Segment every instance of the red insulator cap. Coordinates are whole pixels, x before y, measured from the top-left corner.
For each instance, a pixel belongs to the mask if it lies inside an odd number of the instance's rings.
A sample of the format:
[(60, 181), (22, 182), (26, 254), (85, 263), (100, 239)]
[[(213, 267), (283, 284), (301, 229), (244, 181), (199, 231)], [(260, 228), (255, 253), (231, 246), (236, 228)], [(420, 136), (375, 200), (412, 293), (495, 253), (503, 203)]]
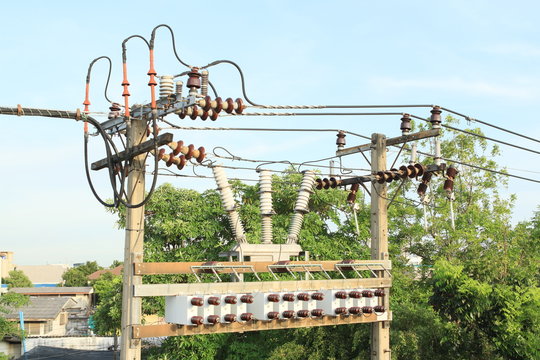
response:
[(194, 306), (202, 306), (204, 305), (204, 301), (203, 298), (197, 297), (195, 297), (191, 299), (191, 304)]
[(220, 305), (221, 301), (219, 297), (216, 297), (212, 296), (214, 297), (209, 297), (207, 300), (208, 304), (211, 305)]
[(236, 100), (237, 108), (236, 107), (235, 112), (238, 114), (242, 114), (243, 110), (244, 110), (244, 106), (243, 101), (241, 98), (237, 98)]
[(288, 293), (283, 295), (283, 299), (284, 301), (288, 301), (291, 302), (295, 300), (295, 295), (292, 293)]
[(191, 318), (191, 323), (195, 325), (202, 325), (204, 321), (202, 316), (194, 316), (192, 317)]
[(289, 319), (294, 317), (295, 315), (295, 311), (289, 310), (285, 311), (282, 314), (283, 317)]

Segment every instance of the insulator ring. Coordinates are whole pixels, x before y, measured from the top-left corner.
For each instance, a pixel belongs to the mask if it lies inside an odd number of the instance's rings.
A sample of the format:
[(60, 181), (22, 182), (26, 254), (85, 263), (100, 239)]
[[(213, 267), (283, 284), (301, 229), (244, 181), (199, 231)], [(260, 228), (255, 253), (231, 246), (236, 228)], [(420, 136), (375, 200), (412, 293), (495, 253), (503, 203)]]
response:
[(215, 100), (216, 102), (216, 106), (213, 110), (217, 113), (219, 113), (223, 108), (223, 101), (221, 97), (217, 97)]
[(227, 106), (227, 108), (223, 109), (229, 114), (231, 114), (234, 110), (234, 102), (232, 98), (227, 98), (226, 100)]
[(192, 113), (190, 117), (193, 121), (194, 120), (198, 117), (199, 113), (199, 109), (195, 104), (192, 109)]
[(362, 313), (362, 308), (360, 307), (352, 307), (348, 309), (349, 313), (353, 315), (357, 315)]
[(192, 324), (197, 325), (202, 325), (204, 321), (203, 317), (201, 316), (193, 316), (190, 321), (191, 321)]
[(218, 116), (218, 112), (214, 110), (214, 112), (213, 110), (210, 116), (210, 119), (213, 121), (217, 120)]
[(186, 114), (185, 107), (178, 115), (180, 119), (184, 119), (186, 116)]
[(294, 317), (295, 315), (295, 311), (291, 310), (287, 310), (282, 313), (282, 315), (283, 317), (289, 319)]
[(310, 297), (308, 293), (301, 293), (297, 294), (297, 299), (303, 301), (307, 301), (311, 298)]
[(324, 300), (324, 294), (319, 292), (315, 293), (314, 292), (311, 296), (312, 299), (315, 300), (320, 301)]
[(194, 149), (194, 145), (192, 144), (191, 144), (188, 146), (188, 150), (186, 154), (185, 155), (186, 160), (190, 160), (193, 156)]
[(267, 313), (267, 318), (273, 320), (271, 319), (275, 319), (279, 318), (279, 312), (271, 312)]
[(200, 117), (202, 118), (200, 119), (204, 121), (208, 119), (209, 115), (208, 111), (203, 111), (203, 112)]
[(295, 295), (292, 293), (288, 293), (283, 295), (283, 300), (286, 301), (291, 302), (295, 300)]
[(232, 322), (236, 322), (237, 316), (234, 314), (228, 314), (224, 316), (224, 320), (227, 322), (232, 323)]
[(236, 304), (237, 302), (237, 297), (235, 296), (226, 296), (224, 299), (225, 303), (230, 304)]
[(244, 321), (249, 321), (253, 319), (253, 314), (251, 313), (242, 313), (240, 316), (241, 320)]
[(373, 296), (373, 292), (370, 290), (363, 290), (362, 292), (362, 296), (368, 298), (372, 298)]
[(237, 98), (236, 101), (236, 108), (235, 110), (236, 114), (242, 114), (243, 110), (244, 110), (244, 106), (243, 101), (241, 98)]
[(347, 308), (345, 307), (339, 307), (334, 310), (334, 311), (336, 315), (346, 314), (347, 312)]
[(321, 317), (325, 315), (325, 313), (323, 309), (315, 309), (311, 311), (311, 315), (314, 317)]
[(160, 160), (163, 158), (163, 157), (166, 151), (165, 149), (160, 149), (157, 156), (159, 161)]
[(201, 108), (205, 111), (207, 111), (211, 110), (211, 103), (212, 101), (210, 96), (205, 96), (204, 101), (205, 101), (205, 105)]
[(220, 316), (216, 315), (210, 315), (207, 317), (207, 321), (212, 324), (215, 324), (220, 323)]
[(204, 304), (204, 299), (199, 297), (195, 297), (191, 299), (191, 304), (194, 306), (203, 306)]
[(347, 293), (344, 291), (339, 291), (335, 293), (335, 298), (342, 299), (346, 299), (347, 297)]
[(198, 148), (199, 154), (199, 155), (196, 159), (196, 160), (198, 163), (202, 163), (202, 162), (205, 158), (206, 154), (205, 152), (205, 148), (201, 146), (201, 147)]
[(319, 178), (318, 177), (315, 181), (316, 185), (316, 189), (319, 190), (321, 190), (323, 187), (323, 180)]
[(176, 155), (177, 155), (181, 152), (181, 148), (182, 148), (184, 143), (182, 142), (184, 141), (178, 141), (177, 144), (176, 148), (173, 150), (173, 154)]
[(173, 153), (172, 152), (169, 154), (169, 158), (166, 163), (166, 166), (169, 167), (173, 164), (175, 158)]
[(181, 155), (179, 158), (180, 161), (178, 165), (177, 166), (178, 169), (181, 170), (183, 169), (186, 163), (186, 159), (184, 155)]
[(251, 295), (242, 295), (240, 299), (241, 302), (243, 303), (247, 303), (249, 304), (253, 303), (254, 299), (255, 298)]

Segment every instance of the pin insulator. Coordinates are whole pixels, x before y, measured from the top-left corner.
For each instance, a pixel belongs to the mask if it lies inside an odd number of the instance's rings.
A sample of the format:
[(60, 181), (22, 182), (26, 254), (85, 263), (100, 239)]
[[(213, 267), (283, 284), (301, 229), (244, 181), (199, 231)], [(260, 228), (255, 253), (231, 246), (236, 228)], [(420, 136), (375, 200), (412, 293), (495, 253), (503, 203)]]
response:
[(283, 295), (283, 300), (286, 301), (291, 302), (295, 300), (295, 295), (292, 293), (288, 293)]
[(348, 309), (349, 313), (353, 315), (357, 315), (362, 313), (362, 308), (360, 307), (352, 307)]
[(194, 306), (202, 306), (204, 305), (204, 301), (203, 298), (197, 297), (195, 297), (191, 299), (191, 304)]
[(209, 297), (207, 301), (209, 305), (220, 305), (221, 301), (219, 297)]
[(251, 313), (243, 313), (240, 315), (240, 319), (243, 321), (249, 321), (253, 319), (253, 314)]
[(269, 296), (268, 294), (267, 300), (271, 302), (278, 302), (280, 301), (280, 297), (279, 294), (270, 294)]
[(232, 323), (232, 322), (236, 322), (237, 316), (234, 314), (228, 314), (224, 316), (224, 320), (227, 322)]
[(310, 297), (308, 293), (301, 293), (297, 294), (297, 299), (301, 301), (307, 301), (311, 298)]
[(190, 320), (192, 324), (197, 325), (202, 325), (204, 321), (202, 316), (192, 316)]
[(314, 292), (311, 296), (312, 299), (315, 300), (320, 301), (324, 300), (324, 294), (319, 292), (315, 293)]
[(335, 293), (335, 298), (342, 299), (346, 299), (347, 297), (347, 293), (344, 291), (339, 291)]
[(336, 315), (346, 314), (347, 312), (347, 308), (345, 307), (339, 307), (334, 310), (334, 311)]
[(410, 115), (408, 114), (403, 114), (403, 116), (401, 119), (401, 124), (400, 128), (402, 132), (404, 135), (410, 132), (412, 128), (411, 127), (411, 122)]
[(321, 317), (325, 315), (323, 314), (325, 314), (323, 309), (315, 309), (311, 311), (311, 315), (314, 317)]
[(340, 130), (336, 136), (337, 136), (336, 142), (336, 146), (337, 144), (338, 148), (340, 148), (344, 147), (346, 145), (346, 141), (345, 139), (346, 135), (345, 132)]
[(230, 304), (237, 304), (237, 297), (235, 296), (226, 296), (224, 299), (225, 303)]
[(273, 320), (271, 319), (275, 319), (279, 318), (279, 312), (271, 312), (267, 313), (267, 318)]
[(207, 321), (212, 324), (216, 324), (220, 322), (220, 316), (216, 315), (210, 315), (207, 317)]
[(441, 115), (442, 111), (440, 107), (438, 106), (434, 106), (432, 110), (430, 111), (432, 115), (431, 114), (430, 121), (432, 125), (433, 126), (439, 126), (441, 123)]
[(254, 302), (254, 297), (251, 295), (242, 295), (240, 299), (240, 300), (242, 303), (246, 303), (250, 304)]
[(374, 297), (373, 296), (373, 292), (370, 290), (363, 290), (362, 292), (362, 296), (368, 298)]
[(287, 310), (283, 312), (282, 315), (284, 318), (288, 318), (289, 319), (294, 317), (295, 315), (295, 311), (289, 310)]

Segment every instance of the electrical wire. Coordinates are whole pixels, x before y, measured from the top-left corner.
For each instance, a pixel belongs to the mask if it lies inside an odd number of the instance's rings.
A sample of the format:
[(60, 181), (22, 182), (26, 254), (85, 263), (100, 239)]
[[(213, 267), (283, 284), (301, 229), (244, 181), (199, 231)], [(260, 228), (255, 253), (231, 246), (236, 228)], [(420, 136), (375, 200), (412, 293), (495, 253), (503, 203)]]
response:
[(233, 113), (220, 116), (223, 117), (228, 117), (251, 116), (382, 116), (397, 115), (401, 116), (405, 113), (399, 112), (374, 112), (368, 113), (352, 112), (342, 113), (344, 112), (329, 113), (299, 112), (291, 112), (287, 113), (245, 113), (237, 114)]
[(161, 24), (157, 26), (152, 30), (152, 31), (149, 45), (150, 49), (154, 49), (154, 45), (156, 32), (158, 28), (163, 27), (167, 28), (170, 32), (172, 41), (173, 51), (178, 61), (183, 65), (189, 68), (193, 68), (182, 60), (179, 56), (176, 49), (174, 32), (171, 27), (165, 24)]
[(89, 65), (87, 73), (86, 81), (86, 85), (90, 83), (91, 73), (93, 65), (98, 61), (102, 59), (107, 59), (109, 63), (109, 67), (108, 74), (104, 91), (104, 96), (106, 100), (110, 103), (112, 103), (107, 94), (109, 84), (112, 70), (112, 60), (107, 56), (100, 56), (92, 61)]

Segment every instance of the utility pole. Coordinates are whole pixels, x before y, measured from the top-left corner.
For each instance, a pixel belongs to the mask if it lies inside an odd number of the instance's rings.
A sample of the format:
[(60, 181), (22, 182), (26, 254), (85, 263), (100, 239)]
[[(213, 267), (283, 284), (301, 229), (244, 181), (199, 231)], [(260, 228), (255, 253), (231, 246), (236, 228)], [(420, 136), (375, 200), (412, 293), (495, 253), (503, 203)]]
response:
[[(142, 284), (142, 275), (134, 275), (134, 264), (143, 262), (144, 218), (144, 206), (127, 209), (125, 243), (124, 255), (122, 305), (121, 334), (121, 360), (141, 360), (141, 344), (140, 339), (133, 339), (133, 325), (141, 325), (142, 305), (141, 297), (134, 297), (134, 286)], [(134, 156), (129, 169), (127, 192), (130, 205), (137, 204), (143, 202), (145, 187), (145, 154)], [(131, 119), (131, 126), (127, 126), (127, 149), (131, 149), (135, 146), (140, 144), (146, 139), (146, 121)]]
[[(387, 188), (386, 183), (379, 184), (378, 182), (372, 180), (371, 189), (371, 219), (370, 223), (371, 235), (371, 260), (389, 260), (388, 247), (387, 203)], [(371, 360), (390, 360), (389, 330), (390, 322), (385, 321), (381, 322), (375, 322), (371, 324)], [(372, 134), (371, 157), (371, 168), (372, 174), (386, 170), (386, 137), (381, 134)], [(382, 300), (384, 303), (385, 309), (389, 310), (389, 295), (387, 292)], [(387, 276), (385, 271), (377, 271), (378, 277), (383, 277)]]

